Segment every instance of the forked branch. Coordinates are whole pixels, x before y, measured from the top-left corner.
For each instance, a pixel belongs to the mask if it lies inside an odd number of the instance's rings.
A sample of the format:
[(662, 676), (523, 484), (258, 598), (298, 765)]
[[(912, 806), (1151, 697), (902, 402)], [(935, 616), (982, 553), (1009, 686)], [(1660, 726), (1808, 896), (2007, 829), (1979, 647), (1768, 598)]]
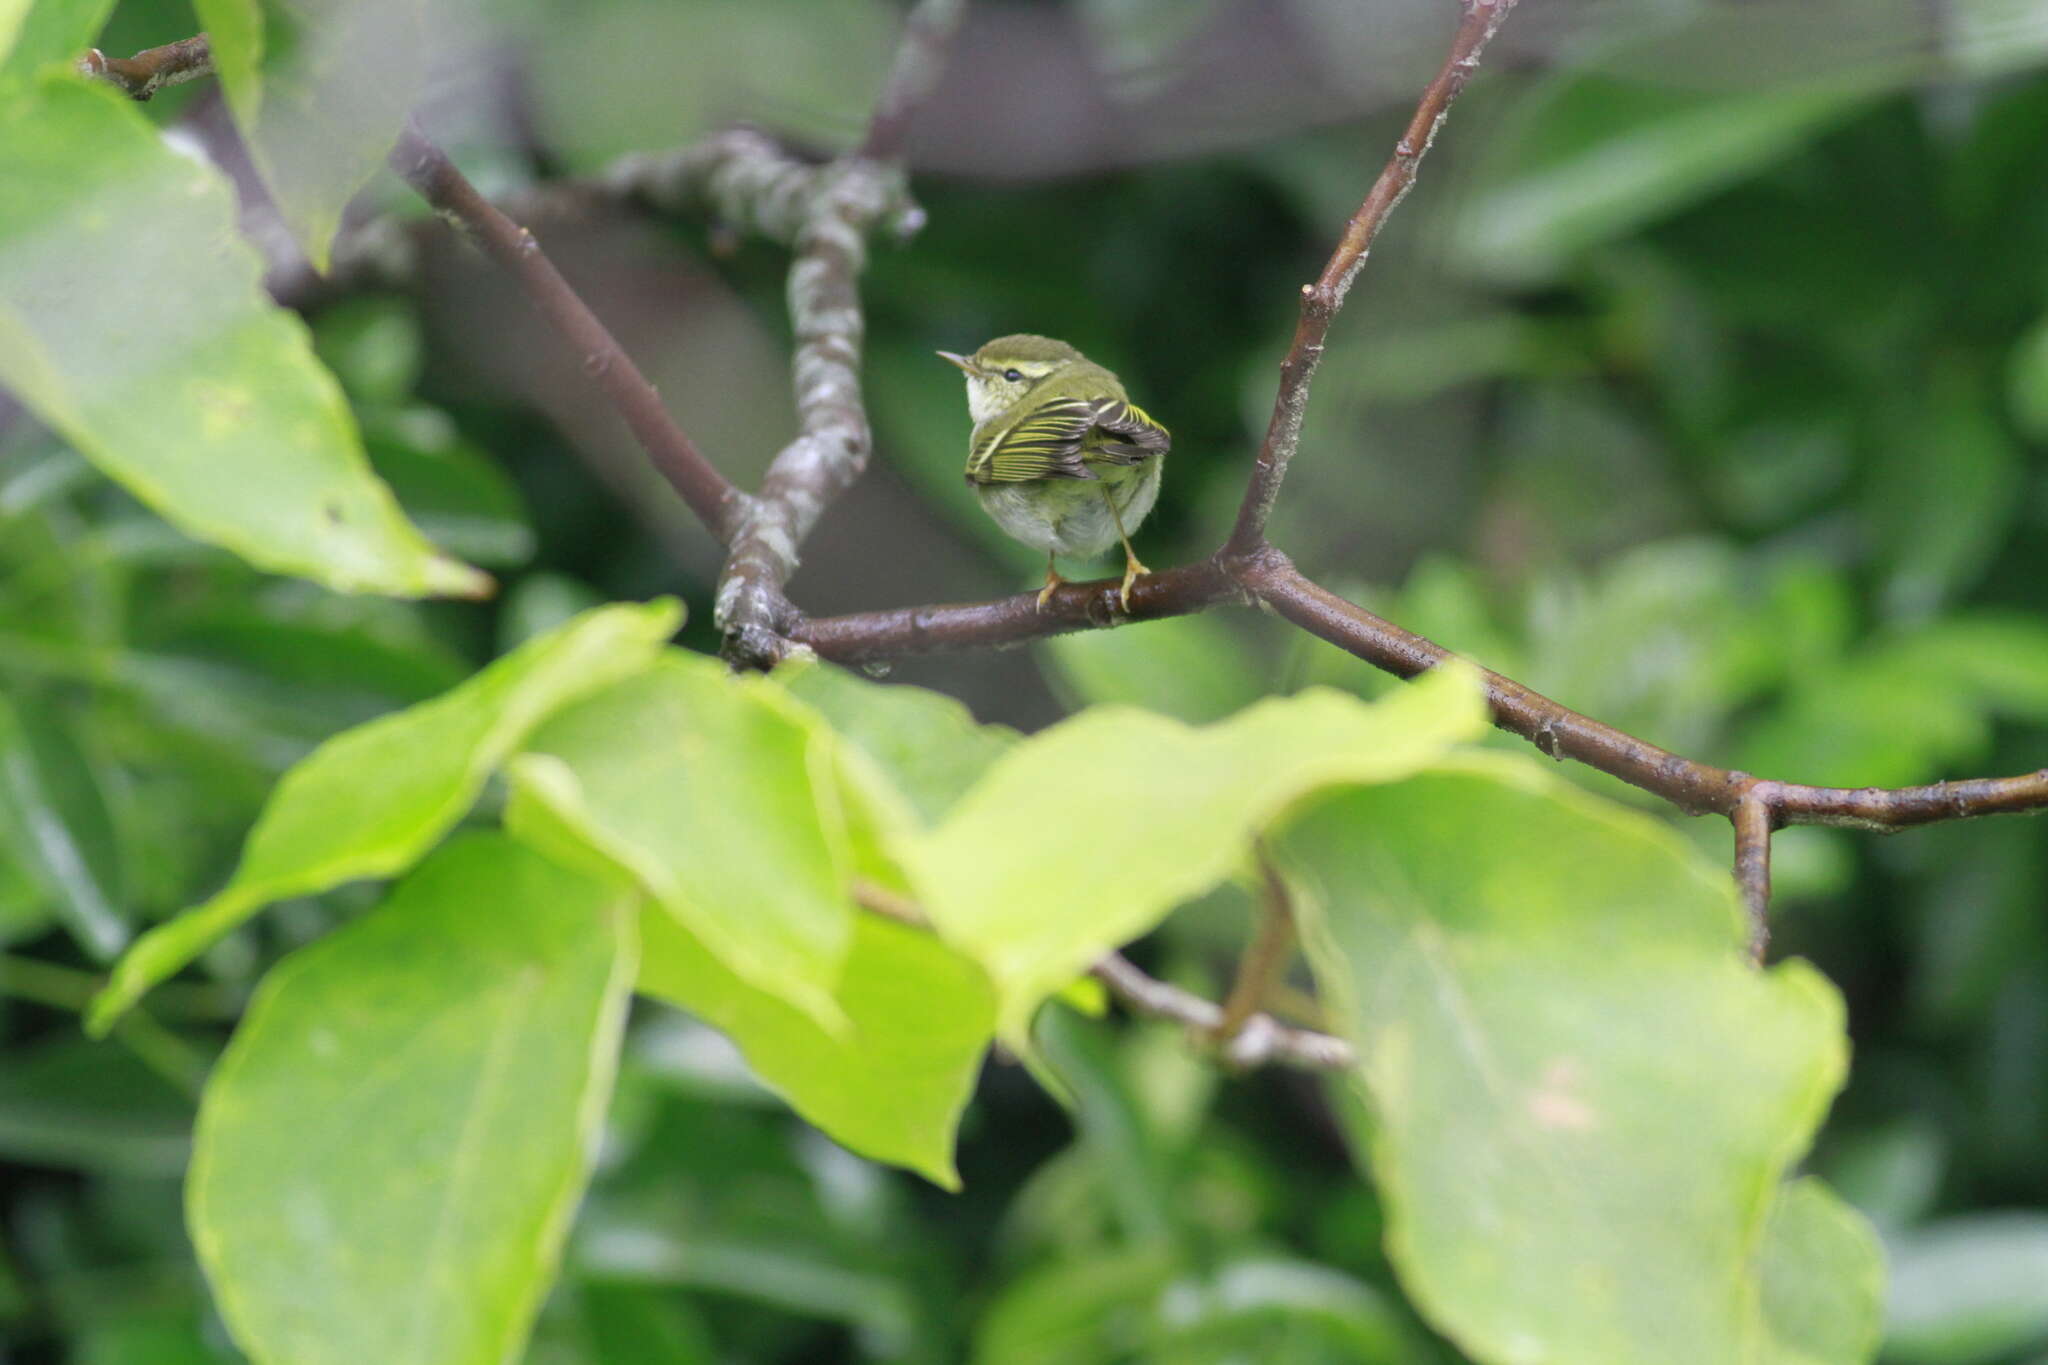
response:
[[(704, 211), (793, 246), (788, 295), (798, 344), (792, 367), (802, 428), (752, 498), (733, 488), (689, 442), (615, 343), (540, 252), (533, 236), (480, 197), (433, 146), (411, 131), (393, 155), (400, 172), (510, 270), (573, 346), (655, 463), (731, 552), (717, 596), (729, 659), (762, 668), (801, 648), (849, 664), (933, 651), (992, 646), (1206, 610), (1223, 603), (1256, 605), (1394, 675), (1410, 678), (1452, 657), (1447, 650), (1323, 589), (1266, 540), (1266, 523), (1298, 445), (1310, 389), (1329, 329), (1384, 222), (1408, 191), (1447, 114), (1516, 0), (1460, 0), (1461, 17), (1446, 58), (1315, 283), (1303, 286), (1300, 317), (1233, 529), (1219, 550), (1198, 562), (1140, 578), (1126, 603), (1110, 581), (1063, 585), (1041, 609), (1032, 592), (984, 603), (936, 604), (809, 620), (784, 594), (803, 540), (824, 510), (862, 471), (871, 441), (858, 380), (864, 316), (857, 290), (869, 235), (887, 225), (903, 236), (922, 220), (905, 190), (900, 155), (914, 111), (934, 86), (963, 7), (960, 0), (919, 0), (860, 149), (826, 165), (804, 164), (761, 135), (738, 129), (674, 153), (628, 157), (594, 185), (601, 192), (670, 212)], [(2048, 808), (2048, 771), (1895, 789), (1818, 787), (1771, 781), (1687, 759), (1571, 710), (1498, 673), (1481, 670), (1493, 721), (1552, 756), (1583, 762), (1693, 812), (1728, 817), (1737, 835), (1736, 879), (1751, 919), (1753, 955), (1764, 954), (1771, 831), (1789, 824), (1830, 824), (1881, 830), (1982, 815)], [(1350, 1056), (1342, 1041), (1286, 1029), (1236, 998), (1226, 1009), (1151, 980), (1114, 955), (1096, 973), (1132, 1007), (1230, 1036), (1228, 1050), (1239, 1059), (1340, 1067)], [(93, 52), (80, 67), (142, 98), (162, 84), (209, 70), (203, 36), (117, 62)], [(1239, 980), (1265, 978), (1256, 946)]]

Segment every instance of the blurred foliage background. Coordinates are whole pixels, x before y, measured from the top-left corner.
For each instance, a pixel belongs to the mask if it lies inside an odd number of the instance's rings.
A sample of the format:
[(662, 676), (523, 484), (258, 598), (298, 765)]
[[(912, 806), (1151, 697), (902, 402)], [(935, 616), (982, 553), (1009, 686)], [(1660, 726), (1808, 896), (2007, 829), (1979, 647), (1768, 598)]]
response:
[[(1525, 0), (1338, 320), (1273, 536), (1310, 574), (1570, 705), (1682, 753), (1794, 781), (1886, 785), (2048, 766), (2048, 6), (1967, 0)], [(495, 603), (400, 605), (264, 578), (177, 535), (20, 417), (0, 437), (0, 1357), (115, 1365), (228, 1361), (176, 1213), (194, 1089), (264, 963), (361, 908), (367, 893), (293, 903), (227, 943), (105, 1045), (83, 1042), (74, 1017), (98, 970), (136, 930), (217, 886), (268, 783), (324, 734), (439, 691), (503, 647), (597, 599), (681, 591), (706, 649), (714, 551), (502, 279), (445, 241), (410, 292), (302, 298), (386, 476), (432, 536), (502, 577)], [(1012, 1067), (992, 1067), (965, 1125), (959, 1197), (849, 1157), (790, 1118), (703, 1025), (643, 1005), (597, 1183), (532, 1361), (1456, 1362), (1405, 1305), (1380, 1256), (1378, 1210), (1350, 1172), (1341, 1102), (1304, 1076), (1222, 1077), (1161, 1026), (1057, 1019), (1046, 1043), (1085, 1084), (1064, 1113)], [(813, 613), (990, 596), (1034, 583), (1034, 554), (999, 535), (959, 484), (967, 422), (956, 374), (931, 356), (1016, 329), (1057, 333), (1113, 367), (1176, 435), (1164, 498), (1139, 547), (1157, 567), (1204, 552), (1222, 536), (1263, 423), (1296, 304), (1438, 59), (1453, 7), (1437, 0), (979, 0), (913, 146), (928, 228), (909, 246), (879, 245), (866, 288), (875, 467), (822, 525), (792, 592)], [(1850, 999), (1855, 1068), (1812, 1163), (1884, 1231), (1893, 1269), (1887, 1360), (1913, 1365), (2048, 1361), (2048, 825), (2014, 817), (1878, 837), (1799, 829), (1777, 837), (1777, 952), (1811, 957)], [(503, 190), (744, 118), (822, 148), (856, 135), (901, 17), (881, 0), (521, 0), (449, 17), (462, 45), (433, 114), (488, 189)], [(781, 252), (698, 223), (639, 222), (597, 208), (536, 226), (713, 458), (748, 485), (791, 432)], [(1378, 693), (1394, 685), (1349, 658), (1248, 614), (1218, 614), (896, 669), (1028, 729), (1092, 700), (1126, 700), (1199, 720), (1312, 681)], [(1142, 953), (1154, 970), (1213, 993), (1225, 984), (1246, 907), (1224, 894), (1180, 914)], [(125, 53), (193, 30), (184, 5), (130, 0), (103, 45)], [(203, 134), (224, 124), (204, 86), (166, 93), (155, 116)], [(393, 185), (376, 186), (365, 211), (419, 216)], [(1724, 824), (1670, 817), (1691, 835), (1725, 846)]]

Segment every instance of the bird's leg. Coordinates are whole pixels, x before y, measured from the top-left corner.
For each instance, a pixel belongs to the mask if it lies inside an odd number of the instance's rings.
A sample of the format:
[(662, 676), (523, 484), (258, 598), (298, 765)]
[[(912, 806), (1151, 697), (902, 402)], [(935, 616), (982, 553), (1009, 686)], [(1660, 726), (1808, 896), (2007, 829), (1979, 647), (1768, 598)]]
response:
[(1048, 551), (1048, 559), (1045, 584), (1037, 596), (1037, 610), (1043, 611), (1052, 593), (1066, 581), (1057, 572), (1054, 552)]
[(1130, 591), (1135, 580), (1139, 575), (1149, 573), (1149, 569), (1137, 558), (1122, 524), (1120, 513), (1108, 489), (1105, 485), (1101, 490), (1126, 553), (1127, 563), (1120, 589), (1120, 602), (1127, 613), (1130, 607)]

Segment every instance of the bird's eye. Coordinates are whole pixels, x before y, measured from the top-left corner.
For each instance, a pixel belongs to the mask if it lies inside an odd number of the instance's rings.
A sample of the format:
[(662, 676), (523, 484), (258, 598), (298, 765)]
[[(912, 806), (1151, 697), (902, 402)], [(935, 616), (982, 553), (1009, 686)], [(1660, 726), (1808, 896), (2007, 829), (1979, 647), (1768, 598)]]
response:
[(1011, 368), (1004, 371), (1002, 377), (1009, 382), (1017, 382), (1021, 380), (1023, 376), (1016, 368)]

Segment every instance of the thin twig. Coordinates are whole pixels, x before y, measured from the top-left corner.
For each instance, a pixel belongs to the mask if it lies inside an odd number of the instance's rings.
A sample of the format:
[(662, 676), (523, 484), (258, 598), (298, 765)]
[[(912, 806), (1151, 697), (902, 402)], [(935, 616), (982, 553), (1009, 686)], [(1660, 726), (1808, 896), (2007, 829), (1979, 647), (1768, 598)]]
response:
[[(1249, 1012), (1228, 1027), (1228, 1008), (1152, 977), (1114, 951), (1100, 960), (1090, 972), (1135, 1013), (1183, 1024), (1196, 1034), (1220, 1044), (1222, 1057), (1234, 1068), (1247, 1069), (1275, 1061), (1315, 1069), (1340, 1069), (1351, 1064), (1353, 1053), (1347, 1042), (1329, 1035), (1285, 1025), (1265, 1013)], [(914, 928), (931, 931), (931, 920), (913, 899), (867, 880), (856, 880), (849, 889), (852, 900), (861, 908)]]
[(1394, 152), (1351, 220), (1315, 284), (1303, 286), (1298, 325), (1282, 366), (1272, 414), (1225, 553), (1234, 556), (1251, 554), (1264, 544), (1266, 522), (1299, 441), (1311, 381), (1322, 356), (1327, 333), (1383, 224), (1412, 186), (1420, 164), (1454, 102), (1477, 67), (1481, 54), (1517, 0), (1463, 0), (1463, 17), (1444, 63), (1424, 92)]
[(481, 195), (443, 152), (409, 123), (389, 156), (390, 166), (430, 204), (459, 225), (518, 281), (532, 303), (557, 330), (578, 357), (584, 371), (619, 411), (645, 452), (704, 525), (721, 543), (730, 539), (745, 504), (745, 497), (707, 460), (669, 414), (656, 391), (612, 335), (541, 250), (536, 238)]
[[(1340, 1070), (1351, 1066), (1356, 1056), (1349, 1043), (1334, 1036), (1284, 1025), (1264, 1013), (1251, 1015), (1223, 1047), (1222, 1058), (1234, 1068), (1249, 1068), (1273, 1062), (1311, 1069)], [(1200, 1037), (1216, 1038), (1223, 1020), (1223, 1009), (1210, 1001), (1147, 975), (1119, 954), (1110, 953), (1091, 970), (1119, 1000), (1137, 1013), (1183, 1024)]]
[(159, 89), (212, 75), (214, 71), (209, 35), (201, 33), (139, 53), (130, 58), (108, 58), (97, 48), (89, 50), (77, 63), (79, 73), (110, 82), (136, 101), (148, 101)]
[(1282, 979), (1292, 955), (1296, 932), (1288, 888), (1262, 840), (1255, 851), (1261, 879), (1257, 930), (1252, 943), (1240, 961), (1235, 979), (1222, 1007), (1217, 1036), (1226, 1040), (1238, 1033), (1242, 1026), (1265, 1006), (1276, 983)]
[(907, 133), (916, 112), (930, 96), (944, 70), (946, 57), (965, 8), (965, 0), (921, 0), (909, 16), (890, 71), (875, 105), (858, 155), (869, 160), (901, 160)]
[(1749, 924), (1749, 950), (1752, 962), (1761, 966), (1770, 940), (1768, 916), (1771, 884), (1771, 837), (1774, 827), (1772, 797), (1776, 784), (1757, 783), (1737, 803), (1730, 817), (1735, 836), (1735, 876)]

